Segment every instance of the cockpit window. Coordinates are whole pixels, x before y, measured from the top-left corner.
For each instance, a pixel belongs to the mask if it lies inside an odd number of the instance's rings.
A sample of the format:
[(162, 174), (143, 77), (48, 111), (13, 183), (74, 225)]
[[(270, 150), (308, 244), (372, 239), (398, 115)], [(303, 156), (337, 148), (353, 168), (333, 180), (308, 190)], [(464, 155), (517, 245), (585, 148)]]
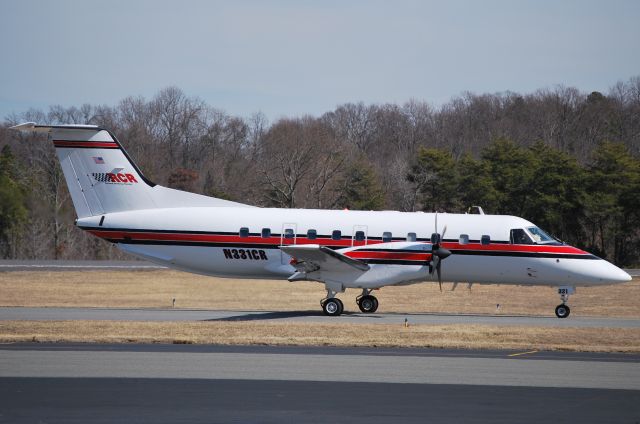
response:
[(557, 240), (552, 237), (538, 227), (527, 227), (526, 229), (532, 237), (535, 242), (539, 244), (552, 243), (557, 243)]
[(532, 240), (523, 229), (512, 229), (510, 233), (510, 240), (512, 244), (533, 244)]

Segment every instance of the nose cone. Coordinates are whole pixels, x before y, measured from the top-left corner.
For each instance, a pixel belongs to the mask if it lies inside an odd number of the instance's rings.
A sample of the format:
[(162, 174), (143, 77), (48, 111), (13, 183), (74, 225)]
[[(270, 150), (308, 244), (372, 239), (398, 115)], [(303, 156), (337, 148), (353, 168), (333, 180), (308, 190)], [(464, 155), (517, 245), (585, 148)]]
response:
[(628, 273), (614, 265), (604, 260), (598, 260), (596, 265), (592, 273), (592, 277), (597, 280), (598, 283), (603, 284), (613, 284), (624, 283), (632, 280), (632, 277)]
[(615, 281), (617, 283), (622, 283), (631, 281), (632, 279), (631, 275), (621, 269), (616, 267), (618, 271), (618, 274)]

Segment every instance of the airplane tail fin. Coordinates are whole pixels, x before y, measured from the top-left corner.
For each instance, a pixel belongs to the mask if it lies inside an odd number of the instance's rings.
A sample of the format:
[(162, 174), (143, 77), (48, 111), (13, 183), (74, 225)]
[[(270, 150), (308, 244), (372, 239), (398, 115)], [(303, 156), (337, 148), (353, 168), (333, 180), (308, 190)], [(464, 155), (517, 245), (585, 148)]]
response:
[(145, 209), (197, 206), (248, 206), (242, 204), (172, 189), (157, 185), (145, 178), (141, 172), (112, 133), (107, 130), (91, 125), (62, 125), (58, 126), (40, 125), (33, 123), (24, 123), (10, 128), (14, 130), (44, 132), (49, 133), (49, 139), (54, 144), (78, 218), (82, 218), (116, 212)]

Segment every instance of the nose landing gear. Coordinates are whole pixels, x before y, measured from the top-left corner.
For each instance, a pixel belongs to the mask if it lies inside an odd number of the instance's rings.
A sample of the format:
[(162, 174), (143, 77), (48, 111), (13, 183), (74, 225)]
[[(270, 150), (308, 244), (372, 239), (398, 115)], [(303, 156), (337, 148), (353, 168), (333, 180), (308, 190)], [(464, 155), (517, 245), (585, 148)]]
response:
[(566, 305), (569, 299), (569, 295), (575, 293), (575, 287), (570, 287), (564, 286), (558, 288), (558, 293), (560, 296), (562, 303), (555, 308), (555, 313), (558, 318), (567, 318), (570, 314), (570, 309), (568, 305)]

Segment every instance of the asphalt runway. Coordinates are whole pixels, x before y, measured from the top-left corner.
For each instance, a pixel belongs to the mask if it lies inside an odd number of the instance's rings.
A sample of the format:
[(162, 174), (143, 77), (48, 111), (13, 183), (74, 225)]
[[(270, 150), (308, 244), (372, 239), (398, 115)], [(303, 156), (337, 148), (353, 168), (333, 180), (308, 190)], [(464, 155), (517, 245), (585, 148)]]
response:
[(410, 324), (474, 324), (554, 327), (634, 328), (640, 328), (640, 319), (589, 317), (579, 317), (571, 316), (565, 319), (559, 319), (554, 316), (521, 316), (499, 315), (415, 313), (411, 314), (389, 313), (366, 314), (360, 313), (346, 313), (338, 317), (325, 317), (320, 310), (308, 311), (239, 311), (180, 309), (129, 309), (107, 308), (44, 308), (22, 307), (0, 307), (0, 320), (40, 320), (44, 321), (59, 320), (112, 320), (135, 321), (282, 321), (342, 323), (393, 324), (403, 324), (406, 318)]
[(0, 346), (0, 422), (226, 422), (303, 423), (322, 422), (377, 423), (400, 422), (539, 423), (544, 421), (594, 423), (633, 423), (640, 420), (640, 355), (540, 352), (469, 351), (414, 349), (321, 348), (163, 345), (122, 345), (20, 344)]
[(49, 260), (0, 260), (0, 271), (63, 271), (86, 270), (156, 270), (167, 269), (166, 267), (146, 261), (118, 261), (96, 260), (91, 261)]

